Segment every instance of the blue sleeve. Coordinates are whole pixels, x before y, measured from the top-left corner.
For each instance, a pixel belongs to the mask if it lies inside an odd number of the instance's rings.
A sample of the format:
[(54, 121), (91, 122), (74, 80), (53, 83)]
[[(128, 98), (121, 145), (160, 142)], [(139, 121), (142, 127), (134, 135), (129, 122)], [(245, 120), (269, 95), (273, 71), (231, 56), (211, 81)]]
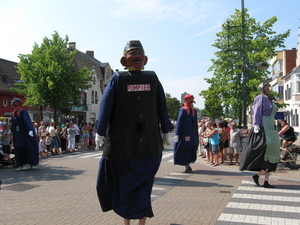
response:
[(114, 102), (115, 95), (115, 91), (117, 87), (118, 79), (118, 75), (114, 74), (114, 75), (111, 80), (108, 84), (103, 94), (102, 99), (100, 106), (98, 119), (97, 128), (97, 133), (101, 136), (106, 136), (106, 131), (110, 118)]

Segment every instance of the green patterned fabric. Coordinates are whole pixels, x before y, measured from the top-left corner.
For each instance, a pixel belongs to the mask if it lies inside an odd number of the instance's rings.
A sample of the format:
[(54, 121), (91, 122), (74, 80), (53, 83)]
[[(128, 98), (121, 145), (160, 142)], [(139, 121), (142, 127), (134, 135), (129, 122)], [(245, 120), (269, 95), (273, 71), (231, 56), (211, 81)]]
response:
[(273, 108), (272, 112), (270, 116), (263, 116), (262, 120), (264, 125), (265, 135), (266, 140), (267, 144), (267, 147), (264, 158), (265, 161), (269, 161), (271, 163), (278, 163), (280, 159), (280, 139), (277, 131), (275, 128), (275, 121), (274, 117), (277, 110), (277, 107), (274, 102), (272, 102)]

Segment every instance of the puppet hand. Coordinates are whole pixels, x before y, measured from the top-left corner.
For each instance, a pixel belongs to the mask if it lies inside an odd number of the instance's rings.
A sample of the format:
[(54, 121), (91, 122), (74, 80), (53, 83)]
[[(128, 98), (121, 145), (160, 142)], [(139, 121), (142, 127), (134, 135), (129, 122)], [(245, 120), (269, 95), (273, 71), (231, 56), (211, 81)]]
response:
[(169, 137), (168, 133), (164, 133), (163, 136), (163, 144), (169, 146), (170, 145), (169, 140), (168, 142)]
[(174, 142), (178, 142), (179, 140), (179, 135), (175, 135), (174, 138)]
[(33, 131), (29, 131), (28, 135), (32, 137), (34, 136), (33, 133)]
[(95, 140), (95, 144), (96, 144), (95, 150), (99, 150), (99, 147), (102, 147), (104, 142), (104, 136), (99, 136), (101, 135), (96, 134)]
[(259, 125), (255, 124), (254, 127), (254, 133), (259, 133), (260, 129)]

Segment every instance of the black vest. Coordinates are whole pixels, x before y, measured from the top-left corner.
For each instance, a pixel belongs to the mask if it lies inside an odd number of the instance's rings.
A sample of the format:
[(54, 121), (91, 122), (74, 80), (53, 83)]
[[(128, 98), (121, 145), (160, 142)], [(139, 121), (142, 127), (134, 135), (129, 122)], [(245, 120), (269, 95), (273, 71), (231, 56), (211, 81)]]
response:
[(138, 158), (146, 156), (152, 156), (161, 154), (163, 147), (159, 126), (157, 98), (158, 83), (158, 79), (154, 71), (138, 71), (136, 72), (118, 72), (119, 75), (118, 84), (115, 95), (114, 103), (106, 135), (106, 144), (103, 156), (109, 160), (118, 160), (123, 159)]

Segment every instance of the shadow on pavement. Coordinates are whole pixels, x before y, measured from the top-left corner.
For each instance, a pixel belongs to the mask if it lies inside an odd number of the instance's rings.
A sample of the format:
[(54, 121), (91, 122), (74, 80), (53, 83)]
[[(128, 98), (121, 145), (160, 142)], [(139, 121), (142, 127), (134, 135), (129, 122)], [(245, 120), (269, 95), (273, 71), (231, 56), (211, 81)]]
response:
[(75, 179), (75, 177), (84, 173), (86, 171), (82, 170), (75, 170), (68, 167), (60, 166), (55, 166), (43, 165), (41, 164), (31, 169), (26, 164), (22, 170), (18, 172), (13, 168), (12, 167), (2, 168), (0, 170), (1, 175), (0, 176), (0, 180), (2, 180), (2, 184), (6, 184), (5, 185), (18, 183), (36, 181), (47, 181), (62, 180), (66, 180)]

